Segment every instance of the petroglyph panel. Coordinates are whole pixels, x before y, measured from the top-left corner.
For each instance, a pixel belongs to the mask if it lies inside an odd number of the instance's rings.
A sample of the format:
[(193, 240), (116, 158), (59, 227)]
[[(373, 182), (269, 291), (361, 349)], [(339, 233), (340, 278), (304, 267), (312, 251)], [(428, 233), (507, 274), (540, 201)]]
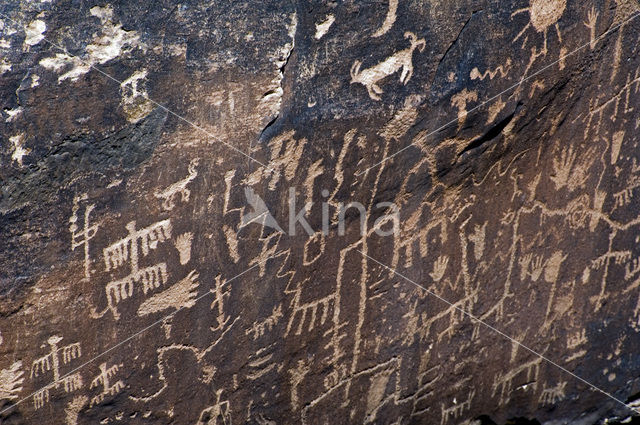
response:
[(152, 3), (141, 9), (124, 0), (93, 6), (11, 0), (0, 6), (0, 115), (0, 223), (0, 423), (153, 424), (476, 424), (479, 417), (501, 424), (522, 416), (544, 423), (625, 421), (634, 413), (604, 393), (636, 406), (640, 320), (640, 132), (640, 21), (630, 20), (639, 6), (634, 1), (576, 2), (561, 0), (523, 0), (515, 2), (276, 2)]

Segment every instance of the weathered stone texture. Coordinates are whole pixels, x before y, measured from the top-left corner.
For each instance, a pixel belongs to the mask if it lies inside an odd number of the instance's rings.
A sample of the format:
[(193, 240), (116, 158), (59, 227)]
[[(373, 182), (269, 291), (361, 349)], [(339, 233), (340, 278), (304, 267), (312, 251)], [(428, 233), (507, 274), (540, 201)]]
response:
[[(301, 1), (134, 1), (4, 0), (0, 12), (0, 423), (121, 424), (489, 424), (522, 417), (548, 424), (586, 424), (629, 418), (640, 405), (640, 54), (640, 6), (633, 0), (521, 0), (510, 2), (457, 0)], [(309, 202), (310, 236), (300, 224), (290, 233), (290, 188), (296, 195), (295, 215)], [(355, 208), (348, 211), (342, 233), (337, 208), (354, 201), (364, 205), (364, 229)], [(395, 234), (382, 236), (376, 230), (393, 228), (390, 212), (378, 203), (392, 202), (399, 210)], [(272, 215), (247, 217), (265, 206)]]

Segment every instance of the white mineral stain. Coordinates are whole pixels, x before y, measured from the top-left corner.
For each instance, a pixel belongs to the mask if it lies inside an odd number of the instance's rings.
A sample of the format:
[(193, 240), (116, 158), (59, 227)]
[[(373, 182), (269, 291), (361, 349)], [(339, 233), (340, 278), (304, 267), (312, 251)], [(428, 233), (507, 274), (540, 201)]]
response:
[(325, 21), (316, 24), (316, 28), (315, 39), (319, 40), (320, 39), (326, 34), (331, 26), (335, 21), (335, 17), (332, 15), (328, 15)]
[(46, 30), (46, 25), (44, 21), (40, 20), (33, 20), (25, 29), (26, 37), (23, 43), (28, 47), (36, 45), (41, 42), (44, 38), (43, 34)]
[(98, 64), (103, 64), (121, 55), (121, 54), (126, 47), (139, 47), (139, 35), (134, 31), (124, 31), (121, 24), (115, 24), (112, 22), (113, 12), (111, 6), (101, 7), (97, 6), (90, 9), (91, 15), (99, 18), (103, 25), (101, 34), (95, 36), (91, 43), (86, 47), (86, 51), (82, 58), (71, 56), (65, 53), (59, 53), (54, 57), (43, 59), (38, 63), (49, 70), (58, 71), (70, 67), (72, 68), (59, 77), (57, 81), (61, 82), (67, 79), (76, 80), (82, 75), (86, 73), (94, 66)]
[(13, 161), (17, 162), (20, 167), (24, 166), (23, 165), (23, 157), (27, 155), (31, 150), (23, 148), (24, 139), (24, 135), (23, 133), (10, 137), (10, 141), (13, 145), (14, 149), (11, 158)]

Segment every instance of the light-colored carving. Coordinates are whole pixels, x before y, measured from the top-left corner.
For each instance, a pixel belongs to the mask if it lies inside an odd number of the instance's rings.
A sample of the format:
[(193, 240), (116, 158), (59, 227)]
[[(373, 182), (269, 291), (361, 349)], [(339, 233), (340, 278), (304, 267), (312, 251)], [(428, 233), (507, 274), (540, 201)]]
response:
[(567, 382), (562, 382), (554, 386), (549, 388), (545, 387), (542, 392), (539, 398), (539, 403), (542, 405), (553, 405), (565, 398), (565, 391)]
[(467, 115), (467, 104), (478, 100), (478, 95), (477, 91), (470, 91), (465, 88), (460, 92), (451, 97), (451, 105), (457, 107), (458, 111), (458, 124), (460, 128), (463, 125), (466, 119)]
[(240, 260), (240, 256), (238, 250), (238, 238), (236, 232), (230, 227), (226, 225), (223, 225), (223, 232), (225, 236), (228, 248), (229, 248), (229, 254), (234, 263), (236, 263)]
[(84, 272), (86, 280), (90, 278), (91, 272), (90, 246), (89, 241), (94, 238), (98, 230), (99, 224), (90, 224), (90, 214), (95, 208), (95, 204), (85, 205), (83, 225), (81, 230), (78, 224), (79, 219), (78, 214), (81, 204), (88, 199), (87, 193), (74, 197), (74, 204), (72, 208), (72, 214), (69, 220), (70, 225), (69, 230), (71, 233), (71, 245), (72, 251), (81, 246), (84, 246)]
[(191, 257), (191, 249), (193, 237), (193, 233), (188, 232), (178, 236), (175, 241), (175, 246), (179, 253), (180, 261), (180, 265), (185, 265), (190, 261)]
[(590, 10), (587, 15), (587, 19), (584, 24), (590, 31), (590, 49), (594, 49), (596, 45), (597, 38), (596, 37), (596, 29), (597, 21), (599, 16), (599, 12), (597, 12), (594, 5)]
[(499, 393), (500, 405), (503, 406), (510, 400), (510, 396), (513, 388), (514, 382), (518, 377), (524, 377), (529, 385), (521, 387), (525, 390), (529, 388), (536, 389), (538, 384), (538, 378), (540, 366), (542, 359), (538, 358), (525, 363), (505, 373), (501, 372), (495, 377), (492, 387), (492, 395), (495, 396)]
[(611, 145), (611, 164), (615, 164), (617, 162), (622, 144), (625, 136), (625, 131), (619, 131), (613, 134)]
[(476, 66), (470, 73), (470, 78), (473, 80), (479, 79), (480, 80), (484, 80), (488, 77), (491, 81), (499, 74), (502, 79), (508, 75), (512, 65), (511, 59), (507, 57), (506, 64), (497, 66), (494, 70), (488, 69), (482, 74)]
[(130, 272), (126, 277), (109, 282), (105, 287), (107, 306), (101, 313), (92, 312), (92, 317), (99, 318), (110, 310), (117, 321), (120, 317), (117, 306), (121, 301), (132, 298), (137, 284), (142, 284), (142, 291), (145, 295), (150, 291), (165, 285), (168, 281), (167, 265), (163, 262), (144, 268), (139, 267), (140, 258), (148, 255), (150, 251), (158, 248), (158, 244), (170, 240), (171, 236), (171, 223), (168, 219), (153, 224), (141, 230), (136, 230), (136, 222), (132, 221), (127, 224), (128, 236), (103, 249), (106, 271), (114, 271), (128, 263), (130, 267)]
[(444, 403), (441, 403), (441, 425), (447, 425), (449, 419), (459, 419), (466, 411), (470, 410), (472, 401), (475, 394), (475, 390), (472, 390), (469, 394), (466, 400), (459, 403), (454, 399), (453, 405), (447, 407)]
[(215, 297), (211, 304), (210, 308), (213, 309), (216, 307), (217, 313), (216, 319), (217, 323), (217, 326), (212, 328), (212, 330), (222, 330), (227, 323), (230, 319), (225, 312), (225, 297), (229, 297), (230, 293), (227, 289), (225, 292), (224, 287), (227, 282), (222, 280), (221, 276), (217, 276), (215, 279), (215, 284), (214, 288), (209, 291), (214, 294)]
[(143, 302), (138, 309), (137, 316), (143, 316), (155, 313), (169, 309), (188, 309), (194, 306), (197, 295), (197, 290), (199, 286), (198, 275), (195, 271), (191, 271), (186, 277), (163, 291), (152, 296)]
[(384, 21), (380, 28), (377, 29), (372, 35), (372, 37), (379, 37), (387, 33), (391, 28), (395, 22), (397, 18), (397, 11), (399, 0), (389, 0), (389, 5), (387, 13)]
[(429, 274), (433, 280), (437, 282), (441, 280), (445, 273), (449, 259), (447, 256), (439, 256), (435, 262), (433, 267), (433, 271)]
[(280, 304), (273, 308), (271, 315), (264, 320), (259, 322), (255, 322), (250, 328), (245, 331), (245, 335), (252, 335), (253, 340), (256, 340), (262, 336), (264, 336), (267, 331), (271, 331), (283, 316), (282, 311), (282, 304)]
[(74, 343), (61, 347), (59, 345), (63, 338), (59, 336), (53, 335), (47, 341), (50, 349), (48, 354), (33, 361), (31, 369), (30, 377), (34, 378), (51, 371), (53, 375), (53, 381), (46, 386), (36, 392), (33, 396), (33, 403), (36, 410), (44, 406), (50, 399), (50, 391), (58, 389), (62, 387), (66, 393), (71, 393), (83, 387), (83, 379), (79, 372), (62, 376), (61, 373), (61, 366), (70, 364), (73, 360), (78, 359), (82, 355), (80, 343)]
[(107, 363), (103, 363), (99, 366), (100, 372), (92, 381), (90, 385), (90, 389), (101, 387), (101, 392), (90, 400), (90, 407), (94, 406), (103, 402), (108, 397), (112, 397), (119, 393), (124, 388), (124, 384), (120, 379), (111, 385), (111, 380), (123, 366), (123, 364), (115, 365), (107, 368)]
[(474, 256), (476, 260), (480, 260), (483, 255), (485, 247), (485, 240), (487, 223), (485, 222), (482, 226), (476, 225), (474, 228), (474, 233), (468, 236), (469, 240), (474, 244)]
[(78, 418), (81, 411), (87, 404), (89, 400), (87, 396), (76, 396), (68, 403), (65, 409), (65, 415), (66, 425), (78, 425)]
[(157, 191), (154, 194), (155, 197), (162, 200), (162, 206), (164, 210), (169, 211), (173, 210), (179, 198), (184, 203), (189, 202), (191, 192), (188, 188), (188, 186), (198, 175), (197, 167), (199, 163), (199, 159), (197, 158), (190, 161), (188, 168), (188, 176), (177, 182), (172, 184), (163, 190)]
[(129, 232), (128, 236), (109, 246), (103, 250), (106, 271), (119, 268), (126, 263), (130, 262), (133, 272), (138, 270), (138, 262), (140, 252), (144, 256), (148, 255), (150, 251), (156, 249), (159, 243), (167, 241), (171, 238), (171, 225), (170, 218), (153, 224), (141, 230), (136, 230), (136, 222), (132, 221), (127, 224), (126, 228)]
[(368, 69), (361, 70), (362, 61), (356, 60), (351, 69), (351, 84), (356, 83), (364, 85), (367, 89), (369, 96), (374, 100), (381, 100), (380, 95), (384, 92), (378, 85), (381, 80), (401, 70), (400, 81), (406, 85), (411, 78), (413, 73), (413, 52), (417, 48), (421, 53), (427, 45), (424, 39), (418, 39), (414, 33), (410, 32), (406, 32), (404, 37), (410, 40), (410, 47), (397, 52), (382, 62)]
[(120, 317), (117, 307), (119, 303), (132, 297), (136, 288), (136, 284), (142, 283), (142, 290), (145, 295), (150, 291), (165, 285), (168, 281), (168, 275), (166, 263), (159, 263), (159, 264), (141, 269), (139, 269), (126, 277), (125, 278), (110, 282), (105, 286), (105, 290), (107, 302), (107, 308), (102, 312), (98, 314), (94, 313), (92, 317), (97, 318), (102, 317), (108, 310), (112, 312), (114, 319), (118, 320)]
[(231, 414), (231, 408), (228, 400), (222, 400), (222, 395), (223, 389), (216, 390), (216, 400), (215, 404), (205, 409), (200, 413), (197, 425), (232, 425)]
[(302, 286), (308, 279), (298, 285), (297, 289), (291, 290), (285, 289), (285, 293), (290, 294), (294, 294), (289, 306), (293, 310), (290, 314), (289, 319), (285, 332), (285, 336), (288, 335), (296, 321), (298, 323), (295, 334), (300, 335), (307, 320), (307, 314), (310, 313), (308, 331), (314, 330), (318, 320), (317, 316), (319, 309), (321, 313), (318, 324), (323, 325), (327, 320), (329, 309), (335, 302), (336, 296), (335, 292), (316, 300), (305, 303), (301, 301), (302, 291)]

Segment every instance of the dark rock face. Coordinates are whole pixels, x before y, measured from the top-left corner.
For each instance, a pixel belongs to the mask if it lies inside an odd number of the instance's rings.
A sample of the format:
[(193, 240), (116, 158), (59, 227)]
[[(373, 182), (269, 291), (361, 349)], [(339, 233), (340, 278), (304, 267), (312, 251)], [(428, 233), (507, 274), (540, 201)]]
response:
[(114, 2), (7, 0), (0, 5), (0, 147), (0, 423), (113, 424), (475, 424), (506, 423), (587, 424), (631, 418), (640, 406), (640, 54), (640, 7), (634, 0), (423, 1), (304, 1)]

